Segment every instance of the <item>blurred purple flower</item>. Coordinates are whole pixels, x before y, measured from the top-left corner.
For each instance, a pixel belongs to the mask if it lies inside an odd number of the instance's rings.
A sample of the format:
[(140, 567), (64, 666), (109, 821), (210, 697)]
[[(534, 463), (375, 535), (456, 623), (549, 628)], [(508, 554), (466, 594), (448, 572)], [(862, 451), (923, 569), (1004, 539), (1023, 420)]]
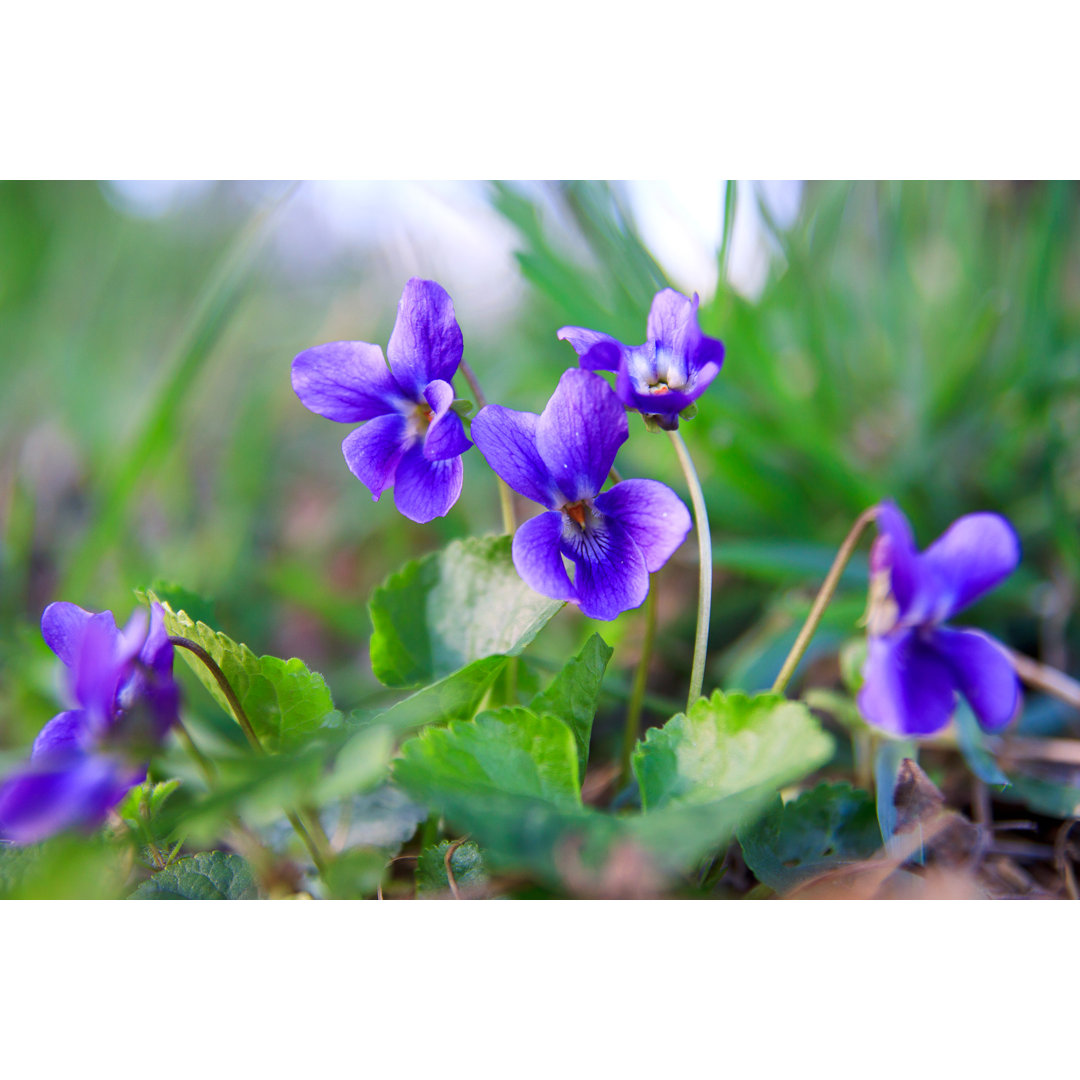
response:
[(463, 340), (450, 297), (438, 283), (414, 278), (408, 280), (399, 302), (397, 319), (387, 347), (388, 367), (379, 346), (362, 342), (339, 341), (311, 348), (297, 355), (292, 364), (292, 387), (303, 404), (318, 415), (342, 423), (367, 422), (344, 438), (342, 449), (349, 468), (370, 490), (375, 501), (393, 486), (397, 510), (419, 524), (447, 514), (460, 495), (463, 471), (460, 457), (471, 445), (458, 414), (452, 408), (454, 393), (451, 383), (462, 358)]
[(0, 839), (22, 844), (35, 843), (69, 827), (91, 829), (99, 825), (130, 788), (146, 778), (146, 758), (162, 740), (177, 716), (178, 692), (172, 673), (173, 649), (164, 626), (162, 608), (154, 603), (149, 617), (139, 608), (121, 631), (111, 611), (93, 614), (71, 603), (59, 602), (46, 607), (41, 624), (43, 638), (65, 666), (65, 688), (77, 707), (61, 713), (48, 722), (35, 739), (29, 763), (0, 782)]
[(886, 501), (879, 506), (876, 521), (879, 533), (871, 552), (871, 583), (868, 652), (857, 704), (869, 723), (896, 736), (926, 736), (945, 728), (954, 713), (956, 692), (964, 694), (982, 728), (993, 731), (1007, 726), (1019, 706), (1019, 684), (1005, 647), (978, 630), (946, 628), (943, 623), (1006, 578), (1020, 562), (1019, 540), (1006, 520), (995, 513), (976, 513), (960, 518), (922, 554), (917, 551), (909, 523), (894, 503)]
[(603, 333), (578, 327), (564, 327), (557, 332), (557, 338), (570, 341), (580, 359), (580, 367), (587, 370), (608, 370), (616, 372), (616, 392), (625, 406), (653, 418), (660, 427), (671, 430), (678, 427), (679, 415), (701, 395), (719, 372), (723, 362), (724, 347), (721, 341), (703, 335), (697, 321), (698, 295), (689, 298), (670, 288), (659, 291), (653, 299), (647, 322), (647, 341), (642, 345), (628, 346)]
[[(480, 451), (494, 471), (515, 490), (549, 509), (521, 525), (512, 541), (513, 562), (524, 581), (543, 595), (576, 603), (585, 615), (607, 621), (644, 602), (649, 586), (649, 574), (660, 569), (685, 538), (691, 526), (690, 515), (680, 499), (666, 486), (650, 479), (626, 479), (601, 494), (618, 449), (628, 436), (627, 415), (609, 385), (599, 376), (577, 369), (566, 370), (542, 414), (519, 412), (496, 405), (485, 406), (473, 421), (472, 434)], [(572, 582), (563, 563), (564, 556), (574, 564), (575, 576)]]

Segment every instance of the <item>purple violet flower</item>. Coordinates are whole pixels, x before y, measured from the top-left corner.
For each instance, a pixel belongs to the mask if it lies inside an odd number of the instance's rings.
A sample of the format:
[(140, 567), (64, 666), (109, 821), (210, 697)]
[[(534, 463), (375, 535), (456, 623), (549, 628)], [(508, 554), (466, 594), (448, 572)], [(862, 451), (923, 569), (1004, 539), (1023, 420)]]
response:
[(388, 366), (378, 345), (344, 340), (310, 348), (296, 356), (292, 365), (292, 385), (301, 402), (314, 413), (341, 423), (366, 422), (343, 439), (342, 450), (350, 471), (369, 488), (375, 501), (389, 488), (394, 487), (396, 508), (409, 519), (422, 524), (447, 514), (460, 495), (463, 472), (460, 456), (471, 447), (460, 417), (452, 408), (454, 393), (451, 383), (462, 358), (463, 341), (450, 296), (437, 282), (412, 278), (407, 282), (399, 302), (397, 319), (387, 347)]
[(162, 608), (154, 603), (148, 620), (145, 610), (138, 609), (123, 630), (118, 629), (111, 611), (93, 614), (72, 603), (60, 602), (47, 606), (41, 621), (43, 638), (65, 666), (66, 689), (77, 707), (61, 713), (48, 722), (35, 739), (29, 762), (0, 782), (0, 839), (20, 844), (35, 843), (67, 828), (94, 829), (131, 788), (146, 778), (146, 760), (177, 718), (178, 692), (172, 673), (173, 649), (164, 626)]
[[(627, 413), (602, 377), (575, 368), (565, 372), (541, 415), (486, 405), (473, 420), (472, 435), (485, 460), (510, 487), (548, 509), (519, 527), (511, 544), (514, 565), (525, 582), (543, 595), (577, 604), (586, 616), (607, 621), (642, 604), (649, 590), (649, 574), (660, 569), (685, 538), (691, 527), (690, 514), (675, 493), (663, 483), (646, 479), (624, 480), (601, 494), (619, 447), (628, 437)], [(563, 557), (575, 565), (574, 581), (569, 578)]]
[(643, 345), (629, 346), (604, 333), (579, 327), (566, 326), (557, 332), (557, 337), (570, 342), (580, 358), (580, 367), (587, 370), (608, 370), (616, 372), (616, 393), (626, 407), (640, 412), (664, 429), (673, 430), (678, 427), (679, 414), (690, 407), (717, 375), (723, 363), (724, 347), (721, 341), (703, 335), (697, 321), (698, 295), (689, 298), (670, 288), (659, 291), (653, 299), (647, 322), (647, 340)]
[(993, 732), (1006, 726), (1019, 706), (1019, 687), (1015, 670), (1004, 647), (982, 631), (949, 628), (943, 623), (1006, 578), (1020, 562), (1019, 542), (1008, 521), (994, 513), (976, 513), (960, 518), (922, 554), (917, 551), (909, 522), (891, 501), (881, 503), (876, 520), (879, 533), (872, 548), (868, 651), (858, 705), (867, 722), (895, 736), (926, 736), (943, 729), (953, 716), (957, 691), (965, 696), (982, 728)]

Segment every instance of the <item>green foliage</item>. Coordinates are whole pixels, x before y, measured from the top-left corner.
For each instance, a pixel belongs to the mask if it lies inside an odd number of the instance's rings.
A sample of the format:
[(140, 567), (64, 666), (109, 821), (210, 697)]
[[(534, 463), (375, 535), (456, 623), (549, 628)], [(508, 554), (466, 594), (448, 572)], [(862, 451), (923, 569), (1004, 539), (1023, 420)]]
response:
[(476, 660), (457, 671), (419, 690), (372, 718), (369, 723), (381, 725), (401, 735), (423, 725), (445, 723), (457, 719), (468, 719), (474, 715), (486, 693), (505, 666), (508, 657), (496, 654)]
[(93, 836), (63, 834), (40, 844), (26, 847), (0, 845), (0, 898), (45, 900), (60, 899), (115, 899), (119, 897), (130, 865), (130, 846), (100, 833)]
[(1006, 787), (1010, 782), (1009, 777), (1002, 771), (994, 757), (986, 747), (984, 734), (967, 702), (961, 698), (958, 702), (954, 716), (958, 743), (966, 763), (973, 773), (986, 784)]
[[(712, 554), (715, 568), (729, 570), (743, 576), (770, 584), (785, 585), (804, 583), (817, 586), (824, 580), (836, 555), (835, 546), (795, 541), (774, 541), (756, 539), (750, 542), (728, 541), (714, 546)], [(865, 560), (852, 560), (844, 570), (840, 580), (842, 586), (865, 588), (870, 580)]]
[[(166, 627), (170, 635), (185, 637), (203, 647), (219, 666), (235, 692), (264, 749), (272, 753), (295, 746), (321, 727), (334, 712), (333, 702), (322, 675), (310, 671), (300, 659), (283, 660), (272, 656), (257, 656), (246, 646), (200, 622), (196, 623), (184, 611), (176, 612), (151, 591), (146, 596), (162, 603)], [(229, 716), (234, 715), (227, 699), (214, 677), (198, 657), (186, 649), (179, 648), (180, 653), (206, 688)]]
[[(158, 835), (188, 838), (201, 844), (211, 844), (238, 816), (250, 824), (268, 824), (281, 819), (284, 809), (304, 803), (322, 803), (329, 798), (321, 786), (332, 779), (334, 773), (327, 774), (327, 765), (333, 751), (341, 746), (340, 739), (309, 742), (296, 750), (270, 755), (246, 754), (234, 757), (219, 757), (215, 763), (215, 781), (210, 791), (194, 800), (174, 799), (160, 815), (155, 827)], [(374, 773), (385, 769), (385, 749), (383, 761), (369, 769)], [(339, 783), (338, 789), (348, 788), (345, 783)], [(331, 795), (336, 797), (339, 791), (331, 789)]]
[(537, 594), (518, 577), (510, 556), (510, 536), (472, 538), (455, 541), (442, 550), (407, 565), (374, 590), (369, 607), (373, 626), (370, 650), (372, 666), (377, 677), (388, 686), (415, 686), (444, 677), (478, 659), (498, 654), (516, 655), (529, 643), (563, 604)]
[(337, 899), (358, 899), (374, 897), (385, 870), (386, 858), (384, 852), (371, 848), (357, 848), (346, 851), (334, 858), (327, 869), (325, 883), (330, 897)]
[(124, 821), (133, 827), (139, 827), (143, 824), (150, 823), (155, 819), (167, 800), (179, 787), (181, 782), (178, 778), (159, 783), (144, 782), (132, 788), (117, 807), (117, 812)]
[(482, 715), (476, 721), (455, 723), (444, 729), (430, 729), (404, 744), (394, 767), (394, 778), (416, 799), (477, 840), (491, 863), (502, 869), (527, 871), (573, 892), (603, 895), (627, 887), (619, 868), (636, 867), (655, 885), (689, 869), (703, 856), (730, 841), (737, 827), (763, 808), (771, 793), (743, 793), (701, 805), (673, 806), (643, 815), (638, 813), (617, 817), (581, 805), (578, 789), (577, 750), (569, 727), (553, 716), (539, 716), (520, 706)]
[(350, 737), (340, 749), (334, 759), (332, 768), (320, 778), (313, 794), (307, 794), (308, 801), (315, 805), (321, 805), (335, 798), (356, 794), (372, 789), (386, 778), (394, 746), (393, 734), (388, 727), (377, 726), (362, 729)]
[[(417, 899), (445, 898), (451, 894), (446, 868), (446, 855), (451, 846), (452, 841), (444, 840), (438, 844), (427, 847), (420, 853), (416, 870)], [(450, 866), (457, 888), (466, 895), (483, 890), (489, 880), (485, 869), (480, 847), (472, 840), (456, 844), (450, 857)]]
[(660, 728), (652, 728), (634, 752), (632, 766), (640, 787), (643, 807), (648, 810), (665, 806), (712, 802), (733, 794), (767, 788), (774, 790), (815, 770), (831, 758), (834, 743), (804, 706), (775, 694), (748, 695), (716, 691), (711, 698), (697, 700), (687, 714), (678, 714)]
[[(174, 612), (185, 612), (195, 623), (202, 622), (211, 625), (217, 622), (216, 603), (176, 583), (157, 579), (146, 592), (151, 593)], [(140, 596), (139, 590), (135, 595)]]
[(746, 863), (761, 882), (778, 892), (785, 892), (804, 880), (848, 862), (868, 858), (880, 848), (881, 838), (874, 799), (867, 793), (845, 784), (823, 783), (785, 804), (778, 797), (764, 816), (750, 826), (740, 829), (738, 836)]
[(1011, 771), (1009, 775), (1009, 786), (999, 793), (998, 797), (1009, 801), (1021, 803), (1036, 813), (1066, 820), (1080, 815), (1080, 783)]
[(251, 869), (242, 857), (236, 854), (215, 851), (200, 853), (180, 859), (155, 874), (136, 889), (129, 898), (141, 900), (249, 900), (258, 898), (258, 888)]
[(588, 759), (592, 726), (598, 704), (601, 685), (612, 650), (598, 634), (593, 634), (575, 658), (568, 663), (547, 688), (532, 699), (530, 707), (535, 713), (549, 713), (563, 720), (570, 728), (574, 735), (578, 756), (579, 776), (584, 777)]
[(576, 744), (569, 727), (555, 716), (536, 714), (523, 707), (508, 707), (481, 715), (474, 721), (455, 723), (444, 729), (429, 729), (405, 743), (394, 767), (395, 780), (418, 799), (434, 790), (455, 789), (482, 795), (497, 792), (538, 799), (563, 808), (581, 806)]

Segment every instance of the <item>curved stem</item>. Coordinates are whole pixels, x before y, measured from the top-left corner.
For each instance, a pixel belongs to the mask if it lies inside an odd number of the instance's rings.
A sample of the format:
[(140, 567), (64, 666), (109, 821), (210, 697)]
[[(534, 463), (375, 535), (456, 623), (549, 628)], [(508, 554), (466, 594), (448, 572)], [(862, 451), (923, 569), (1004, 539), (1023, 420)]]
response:
[(701, 696), (707, 650), (711, 604), (712, 578), (712, 554), (711, 537), (705, 501), (698, 476), (688, 450), (680, 432), (676, 429), (668, 432), (675, 449), (690, 491), (698, 540), (699, 556), (699, 589), (696, 634), (691, 677), (687, 701), (687, 709)]
[[(513, 506), (513, 499), (511, 490), (502, 478), (496, 475), (497, 480), (504, 531), (511, 536), (516, 530), (516, 519)], [(487, 402), (475, 374), (466, 361), (462, 360), (459, 365), (459, 369), (469, 386), (476, 401), (476, 405), (478, 410), (484, 407)]]
[(458, 368), (468, 384), (473, 395), (476, 400), (476, 405), (478, 409), (483, 408), (487, 402), (477, 379), (469, 364), (465, 360), (461, 360)]
[(185, 725), (178, 718), (173, 724), (188, 753), (195, 762), (204, 781), (208, 788), (212, 788), (215, 781), (215, 776), (212, 764), (206, 756), (198, 747)]
[(863, 530), (876, 516), (878, 508), (874, 506), (864, 511), (857, 519), (843, 542), (817, 595), (805, 622), (771, 688), (774, 693), (783, 691), (803, 656), (837, 587), (841, 576), (857, 545)]
[[(266, 754), (239, 699), (221, 668), (209, 653), (200, 644), (180, 636), (170, 636), (169, 640), (173, 646), (183, 648), (193, 653), (210, 672), (225, 696), (235, 717), (253, 750), (259, 754)], [(285, 816), (306, 846), (321, 876), (325, 873), (327, 862), (326, 857), (297, 813), (286, 808)], [(198, 758), (205, 760), (184, 728), (189, 747), (196, 750)]]
[(265, 752), (235, 692), (220, 667), (209, 653), (200, 644), (180, 636), (170, 636), (169, 640), (172, 645), (188, 650), (198, 657), (203, 664), (210, 672), (225, 696), (236, 719), (253, 749), (260, 754)]
[(632, 752), (640, 733), (640, 720), (656, 629), (656, 589), (651, 586), (645, 602), (645, 629), (642, 647), (642, 653), (634, 676), (626, 718), (620, 763), (621, 771), (621, 783), (625, 785), (630, 780)]

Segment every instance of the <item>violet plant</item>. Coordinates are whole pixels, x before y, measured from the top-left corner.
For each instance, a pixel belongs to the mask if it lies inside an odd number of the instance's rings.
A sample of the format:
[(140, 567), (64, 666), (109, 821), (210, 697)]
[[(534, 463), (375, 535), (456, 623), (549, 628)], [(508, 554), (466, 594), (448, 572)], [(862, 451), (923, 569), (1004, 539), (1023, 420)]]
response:
[[(0, 838), (12, 847), (31, 846), (63, 831), (106, 828), (129, 841), (139, 856), (129, 884), (133, 896), (401, 895), (403, 861), (416, 895), (507, 895), (521, 879), (553, 896), (708, 894), (723, 872), (723, 854), (736, 840), (761, 883), (782, 891), (876, 850), (882, 834), (864, 828), (870, 793), (825, 782), (784, 806), (777, 793), (836, 763), (836, 742), (804, 700), (785, 696), (866, 525), (876, 522), (862, 682), (849, 708), (895, 748), (946, 729), (962, 694), (987, 733), (1002, 731), (1018, 714), (1020, 659), (983, 633), (944, 624), (1015, 570), (1020, 546), (1010, 525), (997, 514), (968, 514), (921, 554), (904, 515), (888, 500), (863, 512), (845, 540), (769, 692), (705, 690), (712, 583), (711, 540), (704, 494), (678, 425), (701, 407), (722, 366), (725, 346), (698, 325), (698, 300), (664, 288), (653, 298), (644, 345), (628, 346), (602, 331), (563, 327), (580, 365), (561, 372), (539, 414), (488, 403), (463, 359), (463, 338), (450, 295), (436, 282), (413, 278), (406, 284), (386, 352), (364, 341), (342, 341), (308, 348), (292, 362), (292, 387), (305, 407), (328, 420), (361, 425), (343, 440), (344, 461), (376, 500), (392, 487), (398, 512), (419, 525), (449, 514), (462, 491), (464, 454), (474, 442), (499, 484), (505, 534), (465, 537), (406, 565), (372, 593), (370, 656), (375, 675), (400, 697), (373, 710), (341, 712), (323, 678), (299, 660), (258, 655), (192, 614), (192, 594), (158, 586), (141, 594), (150, 605), (119, 630), (110, 611), (95, 615), (69, 603), (51, 604), (41, 620), (44, 639), (62, 663), (71, 705), (42, 729), (29, 759), (0, 781)], [(699, 557), (697, 624), (685, 709), (642, 733), (641, 720), (657, 619), (656, 596), (692, 525), (679, 494), (652, 477), (621, 478), (615, 457), (631, 436), (628, 411), (673, 441), (694, 509)], [(595, 632), (543, 682), (529, 647), (565, 605), (586, 619), (618, 623), (617, 648), (635, 620), (645, 621), (616, 766), (589, 763), (612, 647)], [(223, 730), (181, 722), (173, 662), (177, 648), (228, 719)], [(397, 830), (384, 845), (354, 836), (351, 819), (378, 798), (398, 806)], [(821, 818), (864, 822), (817, 854), (791, 844)], [(460, 371), (481, 407), (472, 418), (451, 384)], [(542, 508), (517, 526), (509, 490)], [(287, 822), (300, 847), (277, 827)]]

